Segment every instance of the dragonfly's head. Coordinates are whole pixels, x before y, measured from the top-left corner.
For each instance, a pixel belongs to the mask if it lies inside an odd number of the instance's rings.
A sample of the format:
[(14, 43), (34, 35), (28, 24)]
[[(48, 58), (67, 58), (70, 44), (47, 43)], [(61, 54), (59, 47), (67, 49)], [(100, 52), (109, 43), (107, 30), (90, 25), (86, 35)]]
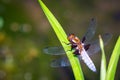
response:
[(67, 38), (70, 42), (70, 43), (75, 44), (80, 43), (80, 39), (76, 36), (73, 34), (69, 34)]

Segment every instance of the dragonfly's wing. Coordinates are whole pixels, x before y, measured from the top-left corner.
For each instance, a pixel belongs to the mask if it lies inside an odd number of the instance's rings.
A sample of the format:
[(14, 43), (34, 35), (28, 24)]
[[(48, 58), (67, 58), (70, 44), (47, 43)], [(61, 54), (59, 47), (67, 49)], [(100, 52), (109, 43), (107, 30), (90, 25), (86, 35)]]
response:
[[(70, 66), (70, 64), (68, 58), (65, 56), (63, 56), (59, 58), (52, 61), (51, 63), (51, 67), (65, 67)], [(78, 55), (80, 61), (81, 59), (82, 61), (82, 57)]]
[(89, 25), (87, 32), (85, 34), (82, 39), (82, 43), (83, 41), (84, 43), (90, 41), (93, 37), (95, 33), (96, 29), (96, 20), (93, 18), (92, 18)]
[(47, 47), (42, 50), (46, 53), (44, 54), (56, 55), (60, 55), (65, 54), (65, 52), (62, 47), (63, 46), (59, 47), (61, 46), (58, 46), (54, 47)]
[(54, 60), (51, 62), (51, 67), (65, 67), (70, 66), (70, 64), (67, 58), (68, 57), (61, 57), (61, 58)]
[[(96, 53), (100, 50), (99, 39), (96, 40), (91, 42), (90, 41), (90, 46), (88, 50), (87, 51), (88, 55), (92, 55)], [(109, 42), (112, 37), (112, 34), (108, 33), (104, 34), (103, 33), (102, 38), (105, 46), (108, 42)], [(89, 43), (88, 42), (88, 44), (89, 44)]]
[[(65, 55), (61, 57), (54, 60), (52, 60), (51, 65), (51, 67), (55, 67), (53, 68), (60, 67), (65, 67), (70, 66), (70, 64), (66, 56)], [(57, 46), (53, 47), (47, 47), (42, 50), (46, 53), (44, 54), (55, 55), (61, 55), (65, 54), (64, 50), (63, 50), (62, 46)]]

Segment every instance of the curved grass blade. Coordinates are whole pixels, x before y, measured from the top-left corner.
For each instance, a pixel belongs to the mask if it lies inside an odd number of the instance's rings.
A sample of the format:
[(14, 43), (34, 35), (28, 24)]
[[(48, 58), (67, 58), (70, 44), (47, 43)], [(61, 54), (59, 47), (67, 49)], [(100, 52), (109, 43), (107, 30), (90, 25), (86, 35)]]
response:
[(106, 80), (114, 80), (116, 70), (118, 61), (120, 56), (120, 35), (119, 37), (114, 48), (113, 52), (111, 56), (110, 61), (108, 65), (108, 68), (106, 76)]
[(83, 74), (81, 68), (79, 61), (77, 57), (73, 57), (75, 56), (71, 53), (74, 53), (71, 51), (67, 51), (70, 50), (70, 46), (69, 46), (64, 43), (69, 43), (68, 39), (67, 41), (67, 36), (65, 32), (62, 27), (54, 16), (45, 5), (41, 0), (39, 0), (39, 2), (41, 6), (41, 7), (44, 12), (52, 27), (55, 32), (55, 33), (60, 41), (66, 53), (72, 67), (73, 72), (76, 80), (84, 80)]
[(101, 35), (99, 35), (100, 46), (102, 54), (101, 64), (100, 75), (100, 80), (105, 80), (106, 74), (106, 59), (104, 50), (104, 46), (103, 41)]

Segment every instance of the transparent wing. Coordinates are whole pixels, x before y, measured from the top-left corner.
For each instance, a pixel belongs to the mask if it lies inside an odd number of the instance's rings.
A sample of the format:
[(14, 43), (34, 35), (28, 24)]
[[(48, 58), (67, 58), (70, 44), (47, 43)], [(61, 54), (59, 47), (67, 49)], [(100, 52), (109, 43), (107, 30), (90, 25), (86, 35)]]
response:
[(61, 46), (57, 46), (53, 47), (48, 47), (43, 49), (43, 52), (44, 50), (45, 54), (54, 55), (61, 55), (65, 54), (65, 52), (62, 47), (63, 46), (59, 47)]
[(61, 57), (61, 58), (54, 60), (51, 62), (51, 67), (65, 67), (70, 66), (70, 64), (67, 58), (68, 57)]
[(88, 29), (82, 39), (82, 43), (83, 41), (84, 43), (90, 41), (93, 37), (95, 33), (96, 29), (96, 20), (93, 18), (92, 18), (89, 25)]
[[(90, 46), (88, 50), (87, 51), (88, 55), (92, 55), (98, 52), (99, 51), (100, 51), (99, 39), (98, 39), (94, 41), (87, 44), (90, 44)], [(112, 37), (112, 34), (108, 33), (101, 35), (103, 40), (105, 46), (108, 42), (109, 42)]]
[[(65, 56), (63, 56), (57, 59), (53, 60), (52, 59), (51, 66), (52, 67), (56, 68), (59, 67), (66, 67), (70, 66), (70, 64), (68, 58)], [(80, 56), (78, 56), (80, 61), (81, 59), (82, 61), (82, 57)]]

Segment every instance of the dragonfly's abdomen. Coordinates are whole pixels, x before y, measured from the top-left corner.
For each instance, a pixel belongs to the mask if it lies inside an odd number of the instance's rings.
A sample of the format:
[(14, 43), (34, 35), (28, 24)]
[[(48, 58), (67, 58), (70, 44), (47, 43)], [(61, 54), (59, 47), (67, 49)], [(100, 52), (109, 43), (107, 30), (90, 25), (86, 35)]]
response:
[(96, 72), (96, 68), (94, 64), (84, 49), (81, 54), (82, 59), (84, 62), (89, 68), (90, 69), (94, 72)]

